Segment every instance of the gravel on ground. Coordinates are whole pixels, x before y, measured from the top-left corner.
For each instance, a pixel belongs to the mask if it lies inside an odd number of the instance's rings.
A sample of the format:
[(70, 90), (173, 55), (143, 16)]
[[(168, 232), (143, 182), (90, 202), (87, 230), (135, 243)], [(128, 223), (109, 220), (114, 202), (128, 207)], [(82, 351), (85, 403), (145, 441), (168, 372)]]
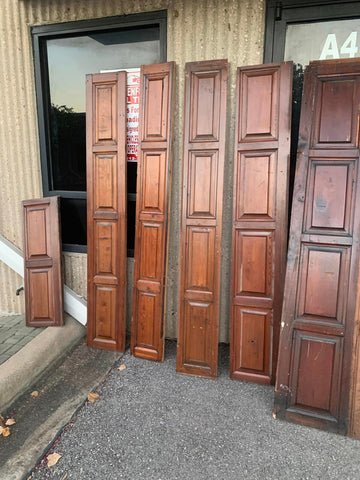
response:
[[(228, 373), (228, 347), (219, 346), (219, 376), (217, 381), (181, 375), (175, 373), (176, 343), (167, 341), (165, 363), (156, 363), (132, 357), (127, 351), (121, 361), (127, 368), (119, 371), (119, 364), (115, 365), (109, 377), (96, 391), (100, 400), (86, 403), (64, 430), (42, 461), (28, 477), (32, 480), (120, 480), (178, 480), (301, 479), (360, 479), (360, 441), (277, 420), (272, 417), (273, 387), (230, 380)], [(56, 452), (62, 456), (55, 466), (47, 467), (47, 455)]]

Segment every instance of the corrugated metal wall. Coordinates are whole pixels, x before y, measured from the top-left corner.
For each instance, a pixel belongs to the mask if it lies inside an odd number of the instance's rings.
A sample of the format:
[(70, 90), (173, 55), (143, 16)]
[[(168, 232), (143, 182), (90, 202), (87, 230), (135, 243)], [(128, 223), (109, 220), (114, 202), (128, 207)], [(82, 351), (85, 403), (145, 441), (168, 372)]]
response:
[[(158, 10), (168, 10), (168, 33), (167, 42), (168, 60), (175, 60), (178, 66), (177, 73), (172, 202), (167, 307), (167, 336), (176, 337), (176, 316), (177, 310), (179, 230), (183, 110), (184, 74), (184, 62), (222, 58), (228, 58), (230, 63), (228, 114), (227, 156), (225, 168), (223, 250), (221, 320), (220, 339), (226, 342), (228, 335), (230, 280), (230, 269), (229, 260), (231, 239), (232, 197), (232, 171), (234, 132), (234, 120), (235, 70), (237, 66), (262, 63), (265, 9), (265, 0), (131, 0), (0, 0), (0, 88), (3, 93), (0, 105), (0, 165), (1, 169), (0, 192), (0, 233), (22, 248), (20, 200), (41, 195), (41, 190), (33, 67), (31, 49), (30, 26)], [(15, 290), (19, 285), (19, 279), (4, 266), (0, 266), (0, 311), (20, 311), (24, 304), (15, 298)], [(83, 255), (65, 254), (65, 279), (80, 294), (86, 293), (86, 262)]]

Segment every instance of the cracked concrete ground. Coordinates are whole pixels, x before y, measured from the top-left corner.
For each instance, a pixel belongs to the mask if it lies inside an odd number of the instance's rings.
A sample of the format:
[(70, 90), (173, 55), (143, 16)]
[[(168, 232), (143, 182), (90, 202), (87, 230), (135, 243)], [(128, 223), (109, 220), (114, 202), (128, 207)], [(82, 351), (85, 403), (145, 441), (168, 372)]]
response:
[(49, 453), (56, 452), (62, 455), (56, 466), (49, 468), (45, 457), (32, 473), (31, 480), (57, 480), (122, 479), (173, 480), (177, 479), (196, 480), (210, 479), (223, 480), (254, 479), (360, 479), (360, 441), (276, 420), (272, 416), (273, 387), (230, 380), (228, 374), (228, 349), (221, 345), (219, 377), (216, 381), (175, 374), (176, 344), (167, 341), (164, 365), (134, 358), (127, 352), (121, 361), (127, 368), (120, 372), (116, 366), (108, 378), (97, 390), (100, 395), (99, 401), (85, 404), (55, 442)]

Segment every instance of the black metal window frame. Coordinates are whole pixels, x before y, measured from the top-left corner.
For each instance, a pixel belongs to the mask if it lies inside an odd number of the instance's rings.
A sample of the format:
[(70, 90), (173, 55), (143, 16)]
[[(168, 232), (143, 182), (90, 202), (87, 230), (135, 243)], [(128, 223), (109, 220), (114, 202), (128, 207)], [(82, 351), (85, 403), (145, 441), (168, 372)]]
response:
[[(45, 197), (58, 195), (62, 198), (77, 199), (87, 199), (86, 191), (77, 191), (57, 190), (53, 188), (53, 181), (51, 169), (50, 119), (50, 98), (48, 68), (46, 41), (51, 39), (73, 37), (99, 32), (104, 32), (119, 29), (133, 28), (145, 26), (159, 26), (160, 48), (160, 62), (166, 62), (167, 58), (167, 10), (151, 12), (95, 19), (44, 25), (31, 27), (33, 46), (36, 97), (39, 139), (43, 193)], [(65, 244), (63, 250), (86, 253), (87, 249), (86, 245), (71, 245)], [(136, 193), (128, 195), (136, 197)], [(130, 201), (137, 198), (129, 198)]]
[(281, 62), (284, 58), (285, 44), (287, 25), (290, 24), (349, 19), (360, 17), (360, 1), (326, 0), (284, 0), (280, 1), (272, 0), (267, 0), (265, 34), (264, 57), (264, 63)]

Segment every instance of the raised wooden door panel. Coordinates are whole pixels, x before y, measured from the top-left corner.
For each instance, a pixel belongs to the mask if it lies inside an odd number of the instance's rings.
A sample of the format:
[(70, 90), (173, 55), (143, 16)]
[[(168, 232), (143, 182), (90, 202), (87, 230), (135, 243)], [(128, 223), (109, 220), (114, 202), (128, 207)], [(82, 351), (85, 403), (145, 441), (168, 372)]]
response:
[(177, 372), (215, 378), (217, 373), (220, 279), (221, 234), (224, 160), (225, 150), (226, 101), (228, 66), (227, 60), (187, 63), (185, 69), (185, 105), (182, 202), (180, 245), (180, 267), (178, 329)]
[(274, 64), (237, 68), (236, 127), (234, 170), (233, 244), (232, 255), (232, 301), (230, 339), (230, 378), (265, 383), (274, 383), (275, 377), (285, 266), (287, 215), (287, 196), (290, 141), (292, 62)]
[[(256, 141), (271, 141), (278, 140), (279, 132), (279, 122), (278, 113), (281, 89), (280, 82), (285, 80), (280, 78), (281, 74), (280, 65), (273, 64), (261, 66), (238, 68), (238, 75), (237, 109), (242, 108), (237, 113), (237, 143)], [(287, 65), (286, 69), (290, 68), (288, 61)]]
[(86, 128), (87, 134), (87, 226), (88, 236), (87, 240), (88, 252), (88, 309), (87, 342), (89, 346), (111, 350), (124, 351), (126, 320), (125, 312), (126, 302), (126, 223), (126, 156), (125, 152), (126, 102), (126, 71), (117, 73), (87, 75), (87, 110), (86, 114), (87, 120)]
[(290, 417), (299, 415), (299, 410), (310, 413), (308, 409), (310, 405), (313, 412), (316, 412), (318, 417), (321, 422), (328, 422), (335, 425), (338, 414), (340, 397), (341, 352), (343, 347), (343, 339), (337, 336), (330, 337), (325, 335), (300, 331), (295, 331), (292, 363), (294, 371), (290, 381), (291, 398), (290, 399), (288, 413)]
[(272, 313), (270, 309), (255, 307), (237, 306), (233, 308), (235, 317), (233, 335), (234, 341), (241, 347), (235, 350), (233, 360), (235, 368), (242, 371), (244, 380), (248, 379), (252, 380), (254, 373), (262, 376), (269, 375), (269, 365), (268, 358), (270, 354), (271, 342)]
[(318, 81), (316, 96), (317, 100), (316, 111), (315, 127), (313, 131), (313, 138), (311, 145), (316, 148), (356, 148), (358, 140), (358, 132), (357, 123), (352, 120), (356, 117), (356, 106), (359, 101), (359, 86), (357, 80), (350, 76), (345, 80), (339, 82), (338, 78), (325, 76)]
[(306, 217), (305, 228), (308, 233), (332, 234), (350, 236), (352, 235), (353, 218), (350, 217), (354, 210), (354, 192), (353, 185), (355, 178), (355, 166), (354, 159), (343, 158), (335, 164), (327, 158), (320, 159), (311, 158), (309, 168), (309, 184), (308, 188), (309, 194), (306, 200), (306, 204), (305, 213)]
[(170, 199), (170, 179), (172, 148), (172, 121), (174, 96), (175, 62), (141, 66), (140, 109), (140, 123), (139, 132), (140, 138), (137, 189), (137, 202), (135, 240), (135, 255), (133, 309), (131, 339), (131, 353), (136, 356), (163, 362), (164, 354), (164, 326), (165, 278), (167, 259), (168, 218)]
[(350, 411), (350, 384), (353, 349), (353, 334), (356, 291), (358, 283), (360, 210), (359, 169), (359, 151), (358, 138), (354, 132), (359, 130), (358, 112), (360, 105), (360, 62), (348, 61), (312, 62), (305, 72), (297, 166), (295, 181), (285, 288), (274, 412), (279, 417), (300, 423), (347, 434)]
[(50, 197), (41, 199), (22, 201), (24, 228), (24, 273), (26, 317), (26, 325), (31, 327), (58, 326), (63, 325), (63, 287), (61, 267), (61, 251), (59, 217), (59, 197)]

